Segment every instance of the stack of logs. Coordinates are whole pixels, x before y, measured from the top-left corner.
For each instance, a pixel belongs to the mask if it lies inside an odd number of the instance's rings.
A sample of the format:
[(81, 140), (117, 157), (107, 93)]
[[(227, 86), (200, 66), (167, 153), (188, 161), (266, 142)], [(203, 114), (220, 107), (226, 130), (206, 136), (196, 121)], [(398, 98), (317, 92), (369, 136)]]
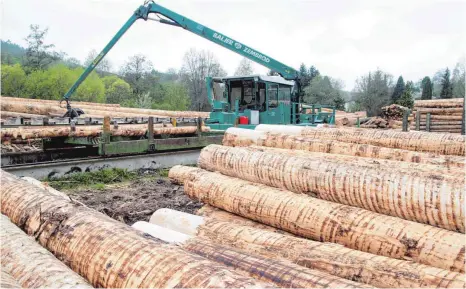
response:
[[(157, 117), (195, 117), (208, 118), (209, 112), (185, 111), (175, 111), (133, 108), (122, 107), (118, 104), (107, 104), (87, 102), (73, 102), (71, 106), (80, 108), (86, 113), (81, 117), (89, 117), (102, 118), (106, 116), (113, 117), (146, 117), (150, 116)], [(2, 118), (9, 117), (37, 118), (48, 117), (62, 117), (67, 111), (65, 107), (60, 106), (58, 100), (45, 100), (7, 97), (3, 96), (0, 98), (1, 106), (1, 112)]]
[[(419, 130), (424, 131), (428, 130), (434, 132), (438, 132), (461, 133), (462, 121), (463, 121), (464, 99), (462, 98), (455, 98), (453, 99), (418, 100), (414, 102), (414, 106), (413, 113), (410, 118), (411, 124), (411, 130), (416, 130), (417, 118), (419, 114)], [(430, 125), (428, 125), (428, 118), (430, 115)]]
[[(188, 217), (176, 212), (156, 212), (149, 223), (139, 222), (133, 226), (153, 236), (171, 235), (183, 249), (201, 253), (200, 244), (205, 238), (218, 245), (228, 246), (266, 257), (283, 258), (295, 264), (331, 275), (377, 287), (393, 288), (422, 287), (444, 288), (465, 286), (465, 265), (464, 178), (466, 137), (459, 135), (389, 131), (349, 128), (324, 128), (260, 125), (254, 130), (231, 128), (225, 132), (223, 146), (210, 145), (202, 150), (197, 167), (174, 166), (168, 174), (174, 183), (183, 184), (187, 195), (208, 205), (198, 213), (201, 217)], [(205, 255), (215, 255), (215, 249), (211, 248)], [(171, 234), (164, 230), (176, 230)]]
[(182, 184), (187, 195), (206, 204), (196, 216), (165, 209), (156, 211), (148, 222), (140, 221), (130, 227), (75, 202), (63, 194), (29, 180), (19, 179), (5, 172), (1, 174), (1, 197), (2, 226), (8, 226), (8, 231), (2, 232), (2, 275), (7, 274), (9, 284), (31, 287), (34, 279), (36, 287), (50, 287), (50, 279), (57, 281), (51, 286), (88, 288), (92, 286), (98, 288), (205, 287), (360, 288), (465, 288), (464, 156), (466, 138), (460, 135), (370, 130), (366, 129), (259, 125), (254, 131), (230, 127), (225, 134), (223, 145), (209, 145), (201, 151), (197, 167), (174, 166), (168, 174), (173, 183)]

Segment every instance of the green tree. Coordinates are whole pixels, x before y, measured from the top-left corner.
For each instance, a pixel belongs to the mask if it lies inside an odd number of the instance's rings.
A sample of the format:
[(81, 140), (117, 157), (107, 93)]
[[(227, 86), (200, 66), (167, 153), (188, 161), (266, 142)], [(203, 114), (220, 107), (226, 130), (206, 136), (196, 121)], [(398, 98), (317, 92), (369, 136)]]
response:
[(322, 77), (321, 75), (317, 75), (311, 82), (309, 86), (304, 90), (305, 94), (304, 98), (305, 102), (311, 104), (332, 105), (337, 106), (337, 109), (343, 109), (346, 102), (342, 94), (342, 85), (341, 81), (334, 80), (327, 76)]
[(453, 97), (453, 87), (450, 78), (450, 71), (448, 67), (447, 67), (441, 81), (442, 87), (440, 95), (441, 100), (442, 99), (448, 99)]
[(21, 97), (23, 94), (24, 86), (26, 82), (26, 74), (22, 68), (19, 64), (11, 65), (1, 65), (1, 94), (7, 96)]
[[(105, 86), (103, 82), (97, 73), (93, 71), (80, 86), (76, 91), (74, 97), (75, 101), (76, 100), (101, 103), (105, 102)], [(73, 81), (77, 79), (82, 72), (84, 68), (78, 68), (73, 70), (75, 77), (73, 77)]]
[(111, 103), (120, 104), (131, 99), (132, 97), (131, 92), (131, 88), (129, 84), (116, 76), (113, 75), (102, 78), (102, 82), (104, 83), (105, 89), (105, 98), (107, 103)]
[(429, 77), (427, 75), (422, 81), (422, 92), (421, 99), (425, 100), (429, 100), (432, 99), (433, 91), (433, 85)]
[(453, 71), (452, 79), (453, 91), (453, 97), (459, 98), (463, 97), (464, 99), (465, 95), (465, 77), (466, 79), (465, 70), (465, 64), (466, 60), (463, 56), (460, 60), (456, 65), (454, 70)]
[(188, 91), (184, 85), (174, 82), (169, 83), (165, 83), (161, 84), (160, 90), (162, 95), (159, 101), (155, 101), (152, 105), (152, 109), (176, 110), (181, 110), (179, 111), (187, 110), (191, 105), (189, 96)]
[(397, 103), (399, 98), (401, 97), (403, 93), (405, 88), (405, 84), (402, 76), (399, 76), (398, 80), (392, 95), (391, 98), (392, 103)]
[(24, 39), (27, 43), (27, 47), (25, 53), (23, 64), (26, 71), (29, 72), (36, 70), (43, 70), (47, 68), (51, 63), (62, 58), (59, 53), (49, 50), (55, 46), (52, 44), (45, 44), (45, 37), (48, 32), (48, 28), (41, 30), (38, 25), (30, 25), (30, 34)]
[(353, 91), (352, 96), (355, 102), (354, 106), (367, 111), (368, 116), (375, 116), (381, 114), (381, 107), (389, 104), (391, 100), (390, 96), (391, 96), (393, 81), (393, 77), (389, 74), (378, 69), (378, 70), (369, 73), (357, 79), (355, 88)]
[(408, 81), (405, 86), (402, 96), (397, 100), (397, 104), (412, 109), (413, 105), (414, 105), (413, 94), (413, 86), (414, 86), (412, 81)]
[(316, 77), (320, 75), (320, 73), (315, 66), (312, 65), (309, 69), (309, 73), (308, 73), (310, 80), (311, 81)]

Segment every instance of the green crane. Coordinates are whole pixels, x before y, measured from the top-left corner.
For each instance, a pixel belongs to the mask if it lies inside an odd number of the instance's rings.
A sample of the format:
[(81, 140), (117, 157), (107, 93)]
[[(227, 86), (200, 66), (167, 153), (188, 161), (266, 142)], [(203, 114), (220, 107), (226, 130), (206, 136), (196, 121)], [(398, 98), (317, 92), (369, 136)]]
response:
[(298, 71), (244, 44), (188, 18), (161, 6), (152, 1), (145, 1), (144, 5), (139, 7), (93, 61), (85, 70), (64, 96), (62, 101), (66, 101), (67, 109), (66, 117), (74, 118), (85, 112), (78, 108), (72, 108), (69, 101), (72, 95), (80, 85), (118, 41), (135, 22), (140, 19), (157, 21), (164, 24), (180, 27), (245, 57), (270, 69), (281, 75), (284, 79), (295, 81), (296, 88), (293, 91), (294, 99), (299, 98), (300, 90), (301, 89), (299, 75)]

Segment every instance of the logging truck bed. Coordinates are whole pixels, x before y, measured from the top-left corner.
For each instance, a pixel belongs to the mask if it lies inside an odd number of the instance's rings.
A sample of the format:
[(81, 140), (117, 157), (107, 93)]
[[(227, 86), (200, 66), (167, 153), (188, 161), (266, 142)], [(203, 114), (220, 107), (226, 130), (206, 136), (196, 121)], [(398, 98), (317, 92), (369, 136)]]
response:
[(140, 179), (127, 183), (120, 183), (107, 185), (102, 189), (78, 189), (66, 192), (72, 199), (83, 203), (89, 207), (105, 214), (112, 218), (130, 225), (140, 220), (148, 221), (152, 213), (158, 209), (163, 208), (169, 208), (193, 214), (202, 206), (199, 202), (192, 200), (184, 193), (183, 186), (173, 185), (167, 178), (161, 177), (157, 179)]

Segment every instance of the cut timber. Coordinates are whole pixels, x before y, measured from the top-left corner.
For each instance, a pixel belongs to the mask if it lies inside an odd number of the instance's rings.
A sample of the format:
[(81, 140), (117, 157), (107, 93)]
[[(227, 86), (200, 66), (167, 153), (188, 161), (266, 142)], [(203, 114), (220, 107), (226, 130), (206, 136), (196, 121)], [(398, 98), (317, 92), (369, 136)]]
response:
[(221, 288), (264, 287), (265, 285), (251, 278), (241, 276), (218, 264), (188, 253), (177, 247), (160, 242), (98, 212), (88, 208), (75, 205), (15, 177), (1, 170), (1, 210), (14, 223), (21, 226), (26, 233), (34, 236), (40, 243), (77, 273), (84, 277), (96, 288), (201, 288), (212, 287)]
[[(205, 218), (206, 219), (232, 223), (240, 225), (247, 226), (259, 229), (292, 236), (293, 234), (287, 232), (276, 228), (271, 226), (265, 225), (261, 223), (245, 218), (211, 206), (209, 205), (205, 205), (195, 213)], [(175, 173), (175, 171), (170, 171), (170, 173)]]
[(4, 269), (24, 288), (93, 288), (81, 277), (56, 258), (48, 251), (37, 243), (34, 238), (27, 235), (17, 227), (4, 215), (0, 215), (0, 220), (1, 228), (0, 232), (1, 248), (1, 261), (2, 269)]
[(278, 125), (258, 124), (260, 125), (256, 126), (255, 131), (261, 131), (275, 133), (279, 133), (293, 135), (301, 135), (303, 131), (305, 128), (304, 126), (286, 125)]
[[(331, 242), (340, 244), (350, 248), (392, 258), (412, 260), (419, 263), (444, 269), (464, 273), (465, 261), (465, 247), (463, 234), (376, 213), (363, 209), (322, 200), (242, 180), (199, 169), (195, 172), (192, 172), (184, 182), (184, 190), (192, 198), (216, 207), (268, 225), (276, 227), (300, 236), (323, 242)], [(183, 170), (184, 166), (175, 166), (170, 170)]]
[[(30, 104), (21, 102), (13, 101), (1, 101), (1, 111), (10, 111), (14, 112), (34, 114), (45, 115), (59, 115), (63, 116), (67, 112), (66, 108), (63, 108), (57, 105), (34, 103)], [(89, 106), (81, 106), (85, 113), (82, 117), (103, 117), (107, 116), (112, 117), (142, 117), (143, 115), (135, 113), (124, 113), (115, 110), (118, 108), (112, 108)], [(149, 115), (155, 117), (164, 117), (159, 115)]]
[(29, 183), (41, 188), (45, 190), (49, 193), (62, 198), (68, 201), (71, 201), (71, 198), (64, 193), (57, 190), (45, 184), (38, 180), (31, 177), (21, 177), (21, 179)]
[(1, 111), (0, 113), (2, 118), (11, 117), (29, 118), (41, 118), (45, 117), (43, 115), (31, 114), (25, 113), (21, 113), (5, 111)]
[[(73, 132), (70, 126), (50, 126), (48, 127), (38, 127), (30, 128), (26, 127), (14, 128), (7, 128), (1, 129), (1, 137), (2, 141), (6, 139), (29, 139), (42, 138), (65, 137), (71, 136), (76, 137), (83, 137), (100, 136), (103, 131), (102, 126), (77, 126)], [(147, 124), (140, 124), (138, 125), (121, 125), (116, 128), (111, 127), (111, 132), (113, 136), (144, 136), (147, 131)], [(154, 124), (154, 135), (164, 134), (175, 135), (193, 134), (197, 132), (197, 126), (171, 127), (161, 127), (165, 124)], [(210, 131), (210, 127), (202, 127), (202, 132), (206, 132)]]
[[(225, 221), (221, 221), (204, 218), (204, 222), (199, 223), (194, 236), (206, 239), (218, 244), (240, 249), (249, 253), (271, 258), (283, 258), (299, 265), (324, 272), (347, 279), (371, 285), (380, 288), (417, 288), (421, 287), (432, 288), (462, 288), (466, 285), (464, 274), (449, 271), (408, 261), (394, 259), (346, 248), (340, 245), (332, 243), (323, 243), (276, 233)], [(180, 232), (184, 226), (178, 222), (176, 227), (166, 219), (156, 219), (160, 222), (154, 224)], [(174, 217), (178, 214), (183, 216), (187, 214), (171, 210)], [(162, 210), (168, 209), (156, 210), (155, 214)]]
[[(462, 116), (460, 115), (431, 115), (431, 120), (436, 120), (453, 121), (462, 121)], [(422, 114), (420, 119), (422, 123), (426, 121), (426, 114)], [(415, 115), (408, 117), (409, 122), (410, 121), (415, 121)]]
[[(51, 100), (37, 99), (23, 98), (4, 96), (0, 96), (0, 101), (17, 101), (25, 103), (31, 103), (48, 104), (52, 104), (57, 105), (62, 100)], [(116, 108), (114, 107), (120, 107), (120, 104), (97, 103), (92, 102), (74, 101), (70, 101), (71, 104), (77, 106), (82, 105), (103, 106)]]
[(289, 155), (294, 151), (285, 150), (281, 154), (277, 148), (272, 152), (249, 148), (238, 148), (215, 145), (209, 145), (202, 150), (200, 154), (198, 164), (201, 168), (250, 181), (305, 194), (329, 201), (359, 207), (379, 213), (440, 227), (451, 230), (456, 230), (464, 233), (464, 171), (461, 177), (449, 177), (433, 172), (427, 174), (422, 172), (417, 175), (409, 174), (392, 167), (397, 165), (375, 167), (365, 165), (364, 160), (353, 156), (353, 161), (345, 161), (350, 157), (344, 156), (343, 162), (334, 162), (316, 154), (305, 157)]
[(450, 156), (440, 155), (390, 148), (381, 147), (372, 145), (364, 144), (347, 143), (338, 141), (324, 140), (285, 134), (276, 134), (259, 131), (255, 131), (238, 128), (230, 128), (226, 130), (223, 140), (223, 145), (230, 146), (247, 146), (254, 145), (278, 148), (337, 154), (393, 160), (426, 164), (457, 167), (464, 168), (465, 164), (464, 158), (459, 156)]
[[(169, 117), (200, 117), (205, 118), (209, 117), (210, 112), (186, 111), (178, 111), (160, 110), (146, 109), (122, 107), (118, 104), (109, 104), (73, 101), (72, 100), (71, 106), (83, 109), (86, 114), (99, 114), (103, 116), (129, 116), (127, 117), (136, 116), (146, 116)], [(48, 106), (59, 107), (59, 100), (37, 100), (18, 98), (2, 97), (0, 102), (11, 103), (16, 102), (31, 106)], [(2, 110), (7, 110), (2, 107)]]
[(375, 145), (385, 147), (395, 148), (423, 152), (428, 152), (447, 155), (456, 155), (465, 156), (465, 150), (466, 136), (458, 136), (449, 134), (422, 132), (415, 131), (405, 132), (389, 130), (377, 130), (349, 128), (304, 128), (302, 132), (303, 136), (319, 139), (335, 140), (344, 142)]
[(0, 288), (22, 288), (20, 285), (9, 273), (5, 271), (5, 267), (1, 269), (0, 278)]
[(414, 101), (414, 106), (415, 108), (420, 107), (429, 107), (434, 108), (439, 107), (463, 107), (464, 102), (464, 98), (454, 98), (450, 99), (446, 99), (426, 100), (418, 100)]
[(292, 263), (285, 260), (279, 260), (266, 258), (240, 250), (213, 243), (204, 239), (191, 237), (185, 235), (183, 240), (178, 240), (172, 241), (171, 236), (178, 232), (145, 222), (137, 222), (133, 227), (156, 238), (172, 243), (175, 243), (185, 250), (211, 260), (233, 268), (237, 272), (250, 276), (264, 282), (271, 283), (283, 288), (372, 288), (372, 287), (337, 277), (321, 271), (309, 269)]
[(415, 111), (419, 111), (421, 113), (442, 114), (443, 115), (456, 114), (460, 114), (463, 112), (463, 108), (461, 107), (459, 108), (420, 108)]

